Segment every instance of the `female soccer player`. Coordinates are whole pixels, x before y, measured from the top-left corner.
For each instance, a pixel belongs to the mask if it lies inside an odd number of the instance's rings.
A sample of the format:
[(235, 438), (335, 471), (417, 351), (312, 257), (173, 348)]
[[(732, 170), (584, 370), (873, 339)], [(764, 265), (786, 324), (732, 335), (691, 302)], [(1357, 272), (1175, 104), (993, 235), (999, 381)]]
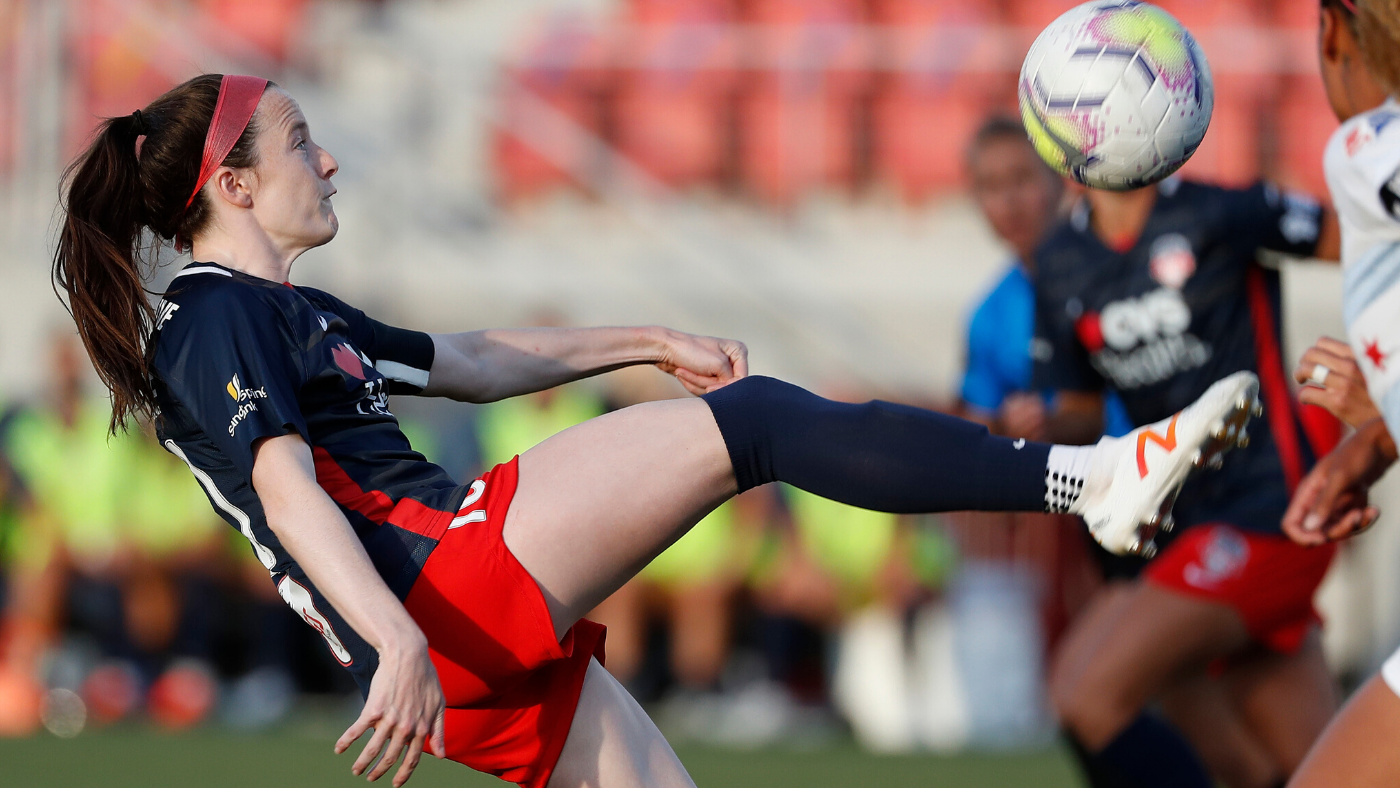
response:
[[(1359, 421), (1356, 432), (1320, 462), (1300, 486), (1284, 521), (1285, 530), (1299, 543), (1315, 545), (1346, 537), (1369, 526), (1380, 513), (1367, 503), (1366, 491), (1397, 458), (1393, 435), (1400, 434), (1400, 388), (1394, 386), (1400, 358), (1393, 355), (1400, 344), (1400, 121), (1400, 107), (1393, 98), (1400, 89), (1400, 6), (1392, 0), (1322, 0), (1319, 41), (1321, 74), (1332, 109), (1342, 123), (1329, 142), (1324, 155), (1324, 169), (1341, 224), (1344, 274), (1343, 311), (1353, 358), (1366, 382), (1369, 399), (1349, 384), (1345, 355), (1321, 342), (1305, 359), (1307, 380), (1325, 392), (1319, 399), (1340, 415), (1350, 413)], [(1355, 693), (1309, 753), (1290, 785), (1299, 788), (1400, 785), (1400, 696), (1400, 654), (1388, 658), (1380, 672)]]
[(1312, 598), (1331, 560), (1331, 551), (1300, 548), (1278, 531), (1292, 489), (1330, 443), (1304, 421), (1287, 387), (1281, 348), (1279, 274), (1258, 264), (1260, 250), (1306, 257), (1335, 258), (1337, 232), (1317, 201), (1260, 184), (1248, 189), (1229, 189), (1174, 179), (1130, 192), (1089, 191), (1037, 250), (1034, 386), (1058, 391), (1046, 434), (1057, 440), (1074, 443), (1097, 436), (1104, 393), (1117, 394), (1138, 425), (1172, 412), (1228, 372), (1251, 369), (1260, 375), (1269, 419), (1247, 448), (1231, 456), (1219, 473), (1186, 484), (1176, 504), (1179, 533), (1130, 585), (1106, 597), (1078, 622), (1059, 651), (1051, 676), (1051, 697), (1095, 785), (1117, 784), (1203, 788), (1215, 784), (1180, 735), (1147, 707), (1157, 700), (1207, 763), (1231, 788), (1273, 788), (1293, 772), (1336, 708), (1335, 690), (1323, 658)]
[[(247, 537), (286, 602), (318, 630), (367, 695), (363, 713), (335, 745), (339, 752), (374, 727), (352, 770), (377, 780), (404, 756), (393, 783), (407, 781), (423, 749), (527, 786), (691, 785), (683, 767), (641, 709), (601, 667), (603, 628), (581, 618), (706, 513), (738, 491), (777, 480), (859, 507), (897, 512), (977, 509), (1070, 511), (1084, 515), (1098, 539), (1117, 550), (1142, 548), (1185, 474), (1240, 440), (1258, 389), (1253, 375), (1232, 375), (1178, 415), (1152, 426), (1158, 439), (1109, 439), (1091, 447), (1051, 446), (990, 436), (980, 425), (888, 403), (838, 404), (769, 378), (748, 376), (743, 344), (656, 328), (501, 330), (431, 335), (384, 325), (325, 292), (289, 284), (290, 267), (302, 252), (329, 242), (339, 227), (330, 201), (337, 162), (312, 140), (302, 111), (287, 93), (257, 77), (205, 75), (182, 84), (131, 116), (109, 119), (70, 170), (54, 273), (97, 370), (112, 392), (114, 430), (131, 414), (152, 413), (164, 448), (186, 461), (220, 514)], [(387, 407), (390, 392), (481, 402), (522, 394), (626, 365), (650, 363), (674, 375), (700, 399), (655, 402), (617, 411), (565, 431), (463, 487), (412, 450)], [(142, 245), (154, 236), (190, 246), (192, 256), (154, 309), (143, 293)]]

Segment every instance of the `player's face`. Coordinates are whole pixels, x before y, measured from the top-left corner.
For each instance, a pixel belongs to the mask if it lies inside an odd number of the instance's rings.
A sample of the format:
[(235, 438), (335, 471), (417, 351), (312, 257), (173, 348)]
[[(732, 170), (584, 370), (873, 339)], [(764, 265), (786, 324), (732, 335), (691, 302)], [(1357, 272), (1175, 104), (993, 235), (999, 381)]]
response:
[(297, 103), (283, 91), (272, 87), (263, 97), (258, 109), (258, 165), (253, 169), (257, 180), (253, 206), (260, 225), (282, 249), (302, 250), (322, 245), (330, 241), (338, 231), (338, 221), (329, 198), (337, 192), (330, 179), (338, 171), (338, 164), (330, 154), (312, 141), (306, 120)]
[(1010, 245), (1023, 259), (1027, 259), (1053, 220), (1061, 193), (1061, 184), (1045, 167), (1026, 140), (1005, 136), (987, 141), (970, 157), (969, 165), (973, 197), (997, 236)]

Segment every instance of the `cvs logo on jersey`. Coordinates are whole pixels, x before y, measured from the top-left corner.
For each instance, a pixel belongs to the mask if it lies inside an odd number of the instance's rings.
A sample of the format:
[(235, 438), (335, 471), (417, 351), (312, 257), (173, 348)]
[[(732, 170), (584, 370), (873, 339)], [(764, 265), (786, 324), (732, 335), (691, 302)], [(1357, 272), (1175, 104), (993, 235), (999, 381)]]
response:
[(351, 377), (362, 381), (364, 389), (363, 399), (357, 404), (357, 411), (363, 415), (377, 414), (382, 415), (392, 415), (389, 410), (384, 377), (377, 375), (372, 376), (365, 370), (374, 368), (369, 359), (360, 354), (348, 344), (341, 343), (332, 348), (332, 358), (337, 367)]
[(1178, 289), (1163, 287), (1140, 296), (1111, 302), (1098, 313), (1085, 313), (1075, 322), (1075, 330), (1081, 342), (1090, 352), (1094, 366), (1119, 389), (1132, 389), (1158, 383), (1178, 373), (1204, 365), (1212, 355), (1209, 345), (1187, 331), (1191, 322), (1191, 311)]

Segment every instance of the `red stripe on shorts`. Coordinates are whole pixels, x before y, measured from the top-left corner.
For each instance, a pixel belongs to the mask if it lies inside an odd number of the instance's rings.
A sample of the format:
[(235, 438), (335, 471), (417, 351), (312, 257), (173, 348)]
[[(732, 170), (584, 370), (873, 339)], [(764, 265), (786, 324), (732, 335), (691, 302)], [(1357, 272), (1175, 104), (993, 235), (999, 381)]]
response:
[(1288, 386), (1277, 334), (1278, 329), (1262, 268), (1250, 266), (1247, 276), (1247, 290), (1255, 337), (1257, 364), (1266, 411), (1266, 416), (1281, 459), (1287, 488), (1291, 494), (1301, 480), (1304, 470), (1304, 462), (1293, 407), (1293, 398)]

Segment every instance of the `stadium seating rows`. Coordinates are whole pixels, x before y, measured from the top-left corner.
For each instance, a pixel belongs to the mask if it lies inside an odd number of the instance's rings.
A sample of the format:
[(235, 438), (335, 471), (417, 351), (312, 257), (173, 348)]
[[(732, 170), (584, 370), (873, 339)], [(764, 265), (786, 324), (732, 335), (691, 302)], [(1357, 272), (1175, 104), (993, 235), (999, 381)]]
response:
[[(566, 13), (543, 16), (502, 72), (500, 121), (494, 153), (500, 195), (509, 201), (563, 187), (588, 189), (610, 176), (608, 159), (598, 154), (611, 149), (671, 189), (721, 188), (779, 207), (811, 191), (888, 187), (912, 203), (961, 186), (961, 150), (973, 128), (992, 110), (1013, 111), (1019, 57), (1038, 30), (1073, 4), (1062, 0), (1008, 0), (1004, 3), (925, 0), (631, 0), (617, 17), (601, 20)], [(1334, 126), (1315, 73), (1315, 8), (1283, 0), (1222, 3), (1205, 0), (1164, 0), (1160, 3), (1195, 31), (1213, 67), (1217, 101), (1209, 135), (1185, 172), (1196, 177), (1241, 184), (1265, 176), (1324, 195), (1320, 150)], [(525, 123), (519, 106), (547, 107), (573, 124)]]

